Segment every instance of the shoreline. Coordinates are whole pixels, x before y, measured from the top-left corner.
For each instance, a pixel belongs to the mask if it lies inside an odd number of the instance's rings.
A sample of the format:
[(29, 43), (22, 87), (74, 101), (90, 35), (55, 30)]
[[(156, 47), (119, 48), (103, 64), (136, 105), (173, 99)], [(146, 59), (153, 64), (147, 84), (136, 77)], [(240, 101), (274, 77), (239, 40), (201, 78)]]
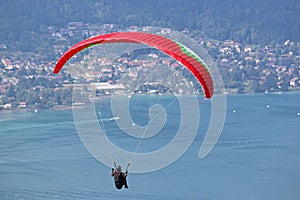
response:
[[(29, 112), (37, 113), (39, 109), (40, 110), (68, 110), (84, 108), (87, 104), (83, 103), (75, 103), (71, 105), (57, 105), (52, 107), (46, 108), (29, 107), (23, 108), (14, 108), (4, 109), (0, 109), (0, 113), (4, 114), (7, 113), (7, 114), (15, 111), (22, 112), (26, 113)], [(261, 96), (266, 95), (284, 95), (296, 93), (300, 93), (300, 90), (292, 90), (290, 91), (279, 91), (260, 93), (225, 93), (226, 96), (244, 96), (257, 95)], [(0, 120), (1, 122), (1, 118), (0, 116)], [(122, 95), (120, 96), (125, 96), (123, 95)], [(164, 95), (163, 93), (162, 96)]]

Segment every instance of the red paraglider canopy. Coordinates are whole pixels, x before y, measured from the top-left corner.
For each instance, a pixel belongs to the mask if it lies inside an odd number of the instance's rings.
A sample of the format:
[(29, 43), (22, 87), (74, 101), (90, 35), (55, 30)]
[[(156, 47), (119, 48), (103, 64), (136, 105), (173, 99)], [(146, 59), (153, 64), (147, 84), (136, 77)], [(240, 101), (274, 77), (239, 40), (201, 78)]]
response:
[(93, 37), (82, 41), (78, 43), (65, 52), (59, 59), (54, 69), (54, 73), (57, 74), (68, 60), (74, 55), (82, 50), (94, 45), (98, 44), (111, 43), (138, 43), (147, 45), (155, 48), (165, 53), (181, 63), (195, 76), (202, 86), (204, 90), (206, 98), (211, 98), (214, 92), (213, 81), (209, 72), (205, 64), (191, 51), (186, 48), (181, 44), (177, 42), (162, 36), (143, 32), (116, 32), (114, 33), (106, 34)]

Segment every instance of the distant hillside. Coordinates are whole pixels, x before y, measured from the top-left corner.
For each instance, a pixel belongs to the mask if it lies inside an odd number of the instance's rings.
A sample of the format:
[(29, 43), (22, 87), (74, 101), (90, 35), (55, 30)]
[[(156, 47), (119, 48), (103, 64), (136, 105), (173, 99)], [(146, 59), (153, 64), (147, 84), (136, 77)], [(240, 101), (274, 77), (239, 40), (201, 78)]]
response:
[(114, 23), (126, 27), (130, 25), (149, 25), (161, 27), (168, 27), (178, 30), (182, 30), (186, 28), (199, 31), (206, 36), (219, 40), (231, 39), (241, 42), (259, 44), (257, 43), (281, 42), (287, 39), (295, 41), (300, 41), (300, 1), (296, 0), (228, 0), (204, 0), (200, 1), (196, 0), (166, 0), (162, 1), (158, 0), (147, 1), (135, 0), (122, 1), (118, 0), (87, 0), (83, 1), (67, 0), (62, 1), (60, 0), (26, 0), (22, 1), (18, 0), (1, 1), (0, 12), (0, 43), (15, 40), (21, 42), (25, 40), (33, 40), (36, 34), (46, 32), (48, 26), (53, 25), (59, 27), (65, 27), (69, 21), (82, 21), (88, 23)]

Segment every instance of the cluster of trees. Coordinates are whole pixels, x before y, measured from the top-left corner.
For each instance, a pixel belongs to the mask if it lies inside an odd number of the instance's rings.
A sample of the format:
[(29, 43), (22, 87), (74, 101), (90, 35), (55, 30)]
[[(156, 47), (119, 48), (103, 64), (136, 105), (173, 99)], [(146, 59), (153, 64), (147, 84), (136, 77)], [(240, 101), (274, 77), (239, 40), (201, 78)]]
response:
[(275, 41), (281, 42), (286, 39), (290, 39), (294, 41), (300, 41), (300, 36), (298, 32), (300, 28), (300, 24), (299, 20), (300, 16), (300, 3), (296, 0), (289, 0), (285, 1), (273, 0), (261, 1), (257, 0), (251, 1), (240, 1), (236, 0), (222, 1), (208, 1), (204, 0), (200, 1), (190, 0), (183, 1), (179, 0), (149, 1), (129, 0), (130, 1), (106, 0), (97, 0), (99, 1), (88, 0), (77, 3), (71, 0), (62, 1), (56, 0), (49, 1), (45, 0), (40, 1), (30, 0), (25, 1), (11, 0), (1, 4), (0, 11), (0, 43), (11, 43), (19, 49), (25, 51), (42, 50), (49, 46), (50, 41), (45, 36), (49, 26), (64, 27), (71, 21), (81, 21), (87, 23), (95, 24), (114, 23), (124, 28), (133, 25), (167, 27), (177, 30), (182, 30), (185, 28), (189, 28), (191, 32), (200, 33), (208, 37), (220, 40), (231, 39), (235, 41), (252, 44), (267, 43)]
[[(67, 74), (63, 74), (60, 78), (54, 78), (50, 76), (48, 71), (47, 73), (44, 69), (40, 70), (37, 70), (20, 68), (15, 70), (9, 71), (7, 70), (4, 75), (9, 79), (13, 77), (18, 81), (15, 84), (9, 83), (9, 86), (4, 94), (0, 94), (0, 104), (3, 105), (8, 103), (12, 103), (13, 107), (17, 107), (19, 102), (26, 102), (30, 106), (41, 108), (46, 108), (51, 107), (57, 105), (70, 105), (72, 102), (72, 89), (62, 87), (61, 80), (68, 81), (72, 81), (71, 76)], [(4, 80), (0, 75), (0, 83)]]
[[(6, 95), (1, 97), (0, 101), (2, 105), (6, 104), (7, 103), (12, 103), (13, 107), (17, 107), (19, 102), (25, 102), (31, 107), (33, 106), (37, 108), (47, 108), (52, 107), (58, 105), (71, 105), (72, 103), (72, 91), (73, 90), (64, 88), (64, 89), (53, 90), (52, 88), (38, 88), (24, 89), (18, 88), (13, 85), (11, 85), (6, 93)], [(14, 100), (10, 100), (12, 97)]]
[[(257, 70), (254, 69), (253, 66), (247, 65), (242, 69), (236, 68), (232, 71), (229, 71), (222, 67), (220, 72), (221, 72), (223, 80), (225, 84), (225, 88), (237, 90), (238, 93), (251, 92), (259, 93), (261, 92), (270, 91), (274, 91), (278, 90), (279, 92), (278, 84), (277, 86), (278, 79), (277, 75), (274, 69), (270, 69), (269, 73), (266, 75), (262, 74)], [(289, 77), (285, 76), (284, 76), (281, 81), (280, 88), (281, 86), (280, 91), (288, 91), (289, 85)]]

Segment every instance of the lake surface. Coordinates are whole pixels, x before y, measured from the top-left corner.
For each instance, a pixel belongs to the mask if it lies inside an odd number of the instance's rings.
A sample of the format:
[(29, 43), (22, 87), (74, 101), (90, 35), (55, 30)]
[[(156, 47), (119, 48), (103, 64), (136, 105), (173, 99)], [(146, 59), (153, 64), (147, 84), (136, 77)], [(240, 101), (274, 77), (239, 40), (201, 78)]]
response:
[[(116, 190), (110, 173), (111, 169), (95, 159), (85, 148), (77, 133), (71, 110), (40, 110), (36, 112), (16, 111), (0, 112), (0, 199), (98, 199), (199, 199), (210, 200), (257, 199), (268, 200), (282, 199), (297, 200), (300, 196), (300, 92), (295, 92), (278, 94), (238, 95), (227, 95), (227, 113), (223, 132), (217, 144), (210, 154), (203, 159), (199, 159), (198, 155), (207, 127), (207, 121), (204, 117), (209, 110), (209, 103), (200, 100), (201, 120), (197, 135), (191, 146), (180, 159), (164, 169), (149, 173), (130, 174), (130, 167), (128, 179), (129, 189)], [(178, 127), (178, 120), (172, 118), (172, 113), (170, 113), (165, 134), (145, 140), (141, 146), (140, 151), (150, 151), (164, 146), (167, 140), (172, 138), (172, 127)], [(123, 136), (121, 141), (108, 130), (113, 130), (108, 127), (107, 136), (123, 149), (134, 150), (136, 142), (132, 137)], [(142, 125), (147, 122), (147, 116), (143, 116), (143, 102), (148, 100), (138, 99), (139, 103), (134, 106), (135, 111), (132, 117), (136, 122)], [(109, 112), (106, 116), (109, 122), (110, 116)], [(103, 113), (107, 111), (98, 110)]]

